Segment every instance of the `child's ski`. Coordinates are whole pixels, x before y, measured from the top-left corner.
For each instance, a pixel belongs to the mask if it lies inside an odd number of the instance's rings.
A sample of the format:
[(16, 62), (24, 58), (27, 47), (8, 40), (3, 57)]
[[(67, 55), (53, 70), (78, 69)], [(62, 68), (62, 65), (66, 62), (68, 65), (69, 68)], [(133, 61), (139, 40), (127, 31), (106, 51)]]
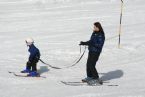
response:
[[(14, 76), (21, 77), (29, 77), (33, 78), (32, 76), (22, 75), (23, 74), (18, 74), (14, 72), (8, 71), (8, 73), (10, 73), (14, 75)], [(46, 77), (39, 75), (40, 76), (35, 76), (34, 78), (41, 77), (42, 78), (46, 78)]]

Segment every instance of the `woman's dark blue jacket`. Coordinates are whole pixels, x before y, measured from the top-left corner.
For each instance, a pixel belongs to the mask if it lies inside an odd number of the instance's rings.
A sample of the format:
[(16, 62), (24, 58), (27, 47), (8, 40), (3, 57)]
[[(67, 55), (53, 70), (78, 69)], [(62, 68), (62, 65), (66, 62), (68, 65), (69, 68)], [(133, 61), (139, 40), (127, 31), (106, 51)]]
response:
[(93, 32), (89, 41), (85, 42), (85, 44), (89, 46), (88, 50), (89, 48), (89, 52), (96, 52), (100, 53), (101, 52), (105, 41), (105, 37), (104, 32)]

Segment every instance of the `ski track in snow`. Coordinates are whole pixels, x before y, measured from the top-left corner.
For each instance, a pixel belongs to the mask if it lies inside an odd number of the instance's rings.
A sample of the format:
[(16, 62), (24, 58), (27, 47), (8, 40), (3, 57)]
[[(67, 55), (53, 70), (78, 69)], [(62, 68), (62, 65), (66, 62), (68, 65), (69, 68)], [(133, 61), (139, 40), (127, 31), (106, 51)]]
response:
[[(145, 7), (144, 5), (145, 1), (143, 0), (126, 0), (124, 5), (123, 18), (122, 24), (121, 49), (117, 48), (118, 37), (113, 37), (118, 34), (119, 21), (120, 9), (120, 2), (117, 2), (117, 0), (104, 0), (100, 1), (92, 0), (79, 0), (81, 1), (75, 0), (74, 1), (68, 0), (23, 0), (0, 0), (0, 39), (1, 43), (0, 50), (0, 82), (0, 97), (68, 97), (144, 97), (145, 85), (144, 79), (145, 67), (145, 57), (144, 53), (145, 45), (144, 37), (145, 39), (144, 28), (145, 24), (144, 19), (145, 15), (144, 11)], [(110, 82), (104, 84), (116, 84), (120, 86), (114, 87), (103, 86), (99, 87), (77, 86), (68, 86), (62, 85), (60, 81), (79, 81), (85, 77), (85, 67), (87, 56), (87, 51), (84, 57), (77, 66), (71, 68), (64, 68), (68, 66), (79, 56), (79, 41), (84, 40), (82, 41), (88, 40), (92, 31), (92, 25), (96, 20), (101, 22), (106, 33), (106, 40), (104, 48), (99, 61), (97, 64), (98, 71), (102, 79)], [(8, 73), (8, 71), (14, 71), (18, 73), (24, 68), (28, 57), (27, 48), (24, 39), (30, 36), (35, 38), (35, 45), (39, 47), (42, 55), (41, 58), (45, 61), (49, 63), (54, 66), (63, 67), (63, 69), (57, 70), (52, 69), (46, 66), (40, 62), (38, 64), (38, 70), (42, 75), (47, 77), (46, 79), (38, 78), (22, 78), (16, 77)]]

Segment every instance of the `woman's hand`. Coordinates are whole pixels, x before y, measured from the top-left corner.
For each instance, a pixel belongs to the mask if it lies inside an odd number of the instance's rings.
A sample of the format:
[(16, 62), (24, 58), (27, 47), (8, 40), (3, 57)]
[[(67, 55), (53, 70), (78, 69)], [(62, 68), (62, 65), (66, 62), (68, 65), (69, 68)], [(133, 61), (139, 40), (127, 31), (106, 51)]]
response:
[(79, 45), (88, 45), (88, 43), (86, 42), (81, 41)]

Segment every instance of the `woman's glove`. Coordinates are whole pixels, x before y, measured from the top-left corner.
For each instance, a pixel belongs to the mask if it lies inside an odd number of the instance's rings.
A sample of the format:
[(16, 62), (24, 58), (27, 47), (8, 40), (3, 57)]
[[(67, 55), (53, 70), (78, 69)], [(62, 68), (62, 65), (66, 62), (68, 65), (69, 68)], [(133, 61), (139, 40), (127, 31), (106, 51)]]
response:
[(88, 43), (86, 42), (81, 41), (79, 45), (88, 45)]

